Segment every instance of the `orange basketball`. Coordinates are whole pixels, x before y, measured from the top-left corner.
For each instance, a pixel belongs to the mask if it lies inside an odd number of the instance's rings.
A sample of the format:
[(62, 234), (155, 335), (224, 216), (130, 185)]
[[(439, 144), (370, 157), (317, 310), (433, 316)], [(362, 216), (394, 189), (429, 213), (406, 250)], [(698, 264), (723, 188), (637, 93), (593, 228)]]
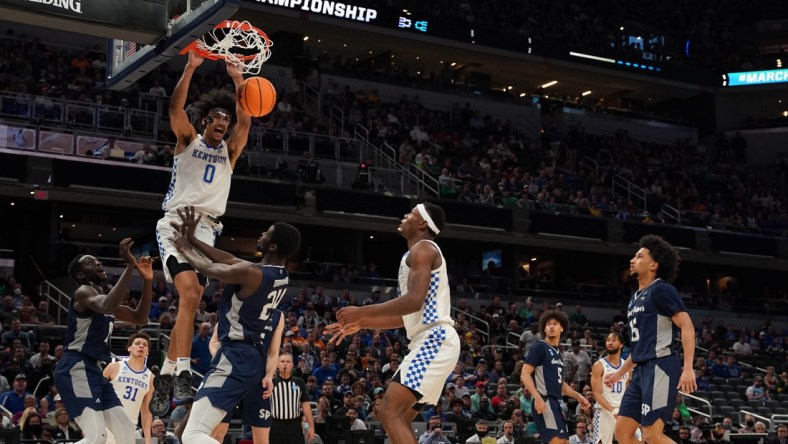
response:
[(238, 101), (244, 111), (254, 117), (261, 117), (267, 115), (272, 111), (276, 101), (276, 91), (271, 82), (262, 77), (251, 77), (244, 80), (238, 91)]

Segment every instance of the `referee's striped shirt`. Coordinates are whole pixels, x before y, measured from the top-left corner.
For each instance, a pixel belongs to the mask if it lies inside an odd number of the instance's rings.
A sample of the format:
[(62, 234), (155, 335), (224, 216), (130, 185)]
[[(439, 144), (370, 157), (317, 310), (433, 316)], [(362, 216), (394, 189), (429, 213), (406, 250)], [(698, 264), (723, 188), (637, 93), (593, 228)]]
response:
[(301, 403), (310, 401), (305, 384), (302, 379), (295, 377), (284, 379), (277, 374), (273, 379), (274, 387), (271, 399), (271, 411), (273, 419), (280, 420), (285, 420), (300, 419), (302, 415)]

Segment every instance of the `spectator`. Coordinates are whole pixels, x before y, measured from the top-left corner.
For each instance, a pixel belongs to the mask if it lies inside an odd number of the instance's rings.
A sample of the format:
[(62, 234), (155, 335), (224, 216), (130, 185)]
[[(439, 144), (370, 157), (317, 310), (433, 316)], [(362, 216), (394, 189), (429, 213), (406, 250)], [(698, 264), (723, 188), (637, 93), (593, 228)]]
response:
[(744, 422), (740, 428), (739, 427), (738, 433), (755, 433), (755, 418), (751, 415), (747, 414), (744, 418)]
[(359, 419), (359, 415), (357, 410), (354, 405), (347, 408), (345, 413), (350, 419), (350, 430), (367, 430), (367, 428), (363, 421)]
[(746, 390), (746, 394), (748, 401), (759, 401), (764, 402), (770, 398), (768, 393), (763, 386), (763, 382), (762, 377), (759, 375), (754, 377), (753, 385), (749, 386)]
[(10, 330), (4, 333), (0, 336), (0, 340), (5, 347), (11, 347), (15, 339), (19, 339), (25, 350), (33, 350), (34, 338), (32, 333), (21, 330), (21, 323), (18, 318), (11, 319)]
[(515, 439), (513, 422), (510, 420), (505, 420), (502, 424), (502, 430), (503, 432), (496, 442), (496, 444), (514, 444)]
[(164, 423), (161, 419), (156, 419), (152, 421), (151, 430), (151, 437), (156, 438), (159, 444), (180, 444), (180, 442), (176, 436), (171, 432), (166, 429), (166, 425)]
[(453, 444), (450, 440), (443, 435), (442, 425), (440, 416), (431, 416), (428, 421), (428, 428), (418, 439), (418, 444)]
[(56, 361), (55, 357), (49, 354), (50, 345), (48, 340), (42, 340), (39, 344), (38, 353), (32, 356), (29, 360), (30, 364), (34, 370), (40, 369), (43, 363), (48, 362), (54, 363)]
[(588, 434), (587, 426), (586, 422), (582, 421), (578, 421), (575, 427), (575, 434), (569, 437), (569, 444), (592, 444), (590, 436)]
[(465, 441), (466, 444), (477, 443), (481, 443), (483, 438), (487, 437), (488, 429), (488, 425), (487, 421), (483, 420), (478, 420), (475, 426), (475, 431), (477, 432)]
[(0, 404), (13, 414), (24, 411), (24, 401), (27, 396), (32, 395), (26, 391), (27, 385), (27, 378), (25, 374), (19, 372), (14, 379), (13, 389), (7, 392), (0, 394)]
[(778, 424), (776, 432), (776, 437), (767, 444), (788, 444), (788, 425), (784, 424)]
[[(55, 424), (54, 427), (53, 437), (56, 441), (65, 440), (78, 440), (83, 438), (83, 434), (76, 425), (71, 421), (65, 408), (61, 406), (54, 411)], [(56, 403), (60, 399), (58, 394), (56, 397)]]
[(732, 348), (734, 354), (738, 357), (751, 355), (753, 352), (751, 347), (749, 343), (749, 339), (743, 335), (739, 337), (739, 341), (733, 344)]
[(212, 357), (209, 348), (209, 344), (211, 340), (211, 325), (207, 321), (200, 324), (198, 332), (195, 335), (192, 342), (191, 357), (191, 365), (193, 370), (203, 375), (209, 370)]

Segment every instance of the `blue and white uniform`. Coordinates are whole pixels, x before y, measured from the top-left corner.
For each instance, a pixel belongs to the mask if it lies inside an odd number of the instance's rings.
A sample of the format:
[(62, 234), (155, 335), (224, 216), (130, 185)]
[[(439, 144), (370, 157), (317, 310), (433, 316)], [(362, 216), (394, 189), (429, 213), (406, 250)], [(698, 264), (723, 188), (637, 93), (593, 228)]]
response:
[[(592, 436), (592, 442), (595, 444), (612, 444), (614, 434), (616, 419), (613, 413), (603, 408), (599, 403), (594, 405), (594, 414)], [(604, 384), (602, 389), (604, 397), (612, 407), (619, 408), (625, 391), (629, 382), (629, 373), (627, 373), (611, 387)], [(602, 381), (605, 376), (614, 372), (621, 367), (623, 361), (620, 361), (618, 366), (614, 366), (605, 357), (599, 358), (603, 366)]]
[(175, 256), (179, 263), (188, 263), (179, 253), (170, 239), (173, 229), (169, 222), (183, 223), (176, 211), (191, 205), (202, 217), (195, 231), (196, 238), (209, 245), (214, 245), (216, 239), (220, 234), (223, 227), (218, 218), (224, 214), (230, 189), (233, 171), (230, 161), (229, 149), (223, 140), (218, 147), (212, 147), (199, 134), (182, 152), (174, 156), (171, 180), (161, 208), (165, 211), (164, 217), (158, 221), (156, 229), (157, 241), (167, 282), (172, 282), (172, 278), (166, 266), (168, 257)]
[(101, 411), (122, 405), (110, 382), (103, 376), (100, 362), (108, 362), (111, 358), (109, 340), (114, 324), (114, 316), (102, 314), (89, 309), (79, 312), (73, 308), (74, 296), (68, 310), (67, 329), (64, 342), (65, 348), (63, 356), (58, 362), (54, 374), (54, 381), (69, 416), (73, 418), (81, 416), (84, 409), (89, 408), (96, 411)]
[(535, 422), (539, 431), (542, 442), (549, 442), (554, 436), (563, 439), (569, 439), (568, 430), (559, 402), (562, 396), (563, 357), (560, 350), (545, 341), (541, 340), (532, 346), (524, 362), (534, 367), (534, 371), (530, 374), (535, 386), (545, 403), (545, 408), (542, 415), (533, 410)]
[[(409, 388), (416, 396), (419, 404), (432, 405), (438, 401), (443, 391), (444, 383), (458, 362), (460, 354), (460, 340), (454, 328), (454, 322), (450, 315), (450, 290), (446, 262), (437, 244), (430, 240), (421, 240), (430, 243), (437, 249), (442, 261), (439, 268), (431, 271), (429, 288), (422, 307), (419, 311), (403, 316), (404, 326), (410, 343), (409, 347), (410, 351), (405, 357), (392, 380)], [(400, 295), (408, 293), (408, 279), (410, 268), (406, 262), (410, 252), (406, 252), (401, 259), (398, 276), (399, 290)]]
[(633, 419), (645, 426), (650, 426), (659, 418), (666, 422), (671, 419), (677, 393), (677, 388), (682, 369), (680, 361), (673, 347), (673, 339), (679, 331), (671, 319), (678, 312), (687, 312), (683, 302), (675, 287), (661, 279), (657, 279), (647, 287), (634, 293), (628, 305), (628, 324), (630, 332), (631, 351), (632, 361), (638, 365), (634, 368), (632, 381), (626, 391), (619, 409), (619, 414)]
[[(122, 404), (124, 411), (134, 425), (138, 423), (143, 400), (149, 390), (152, 390), (152, 372), (146, 367), (140, 371), (136, 371), (129, 366), (127, 360), (119, 362), (118, 372), (110, 381)], [(107, 444), (113, 444), (117, 442), (113, 434), (108, 431), (107, 438)]]
[(211, 406), (226, 413), (231, 411), (237, 404), (242, 403), (244, 423), (257, 427), (271, 427), (270, 398), (263, 400), (263, 388), (261, 382), (266, 373), (266, 364), (271, 341), (282, 316), (282, 312), (276, 308), (284, 296), (289, 282), (288, 273), (284, 267), (267, 265), (254, 265), (261, 268), (263, 275), (262, 285), (249, 297), (239, 296), (240, 285), (227, 285), (218, 307), (218, 335), (221, 345), (211, 363), (211, 367), (196, 395), (195, 402), (206, 397), (210, 402)]

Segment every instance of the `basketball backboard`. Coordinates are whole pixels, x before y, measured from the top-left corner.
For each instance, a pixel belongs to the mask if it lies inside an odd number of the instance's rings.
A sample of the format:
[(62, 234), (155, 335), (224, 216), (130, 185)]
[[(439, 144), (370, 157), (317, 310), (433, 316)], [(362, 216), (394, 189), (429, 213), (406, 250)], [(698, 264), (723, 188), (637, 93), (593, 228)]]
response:
[(221, 21), (227, 19), (239, 9), (240, 0), (207, 0), (190, 10), (191, 1), (186, 1), (187, 7), (182, 11), (170, 11), (171, 18), (168, 22), (166, 33), (154, 44), (142, 45), (137, 42), (120, 39), (110, 39), (108, 45), (107, 88), (120, 90), (130, 85), (159, 65), (178, 53), (186, 46), (212, 29)]

